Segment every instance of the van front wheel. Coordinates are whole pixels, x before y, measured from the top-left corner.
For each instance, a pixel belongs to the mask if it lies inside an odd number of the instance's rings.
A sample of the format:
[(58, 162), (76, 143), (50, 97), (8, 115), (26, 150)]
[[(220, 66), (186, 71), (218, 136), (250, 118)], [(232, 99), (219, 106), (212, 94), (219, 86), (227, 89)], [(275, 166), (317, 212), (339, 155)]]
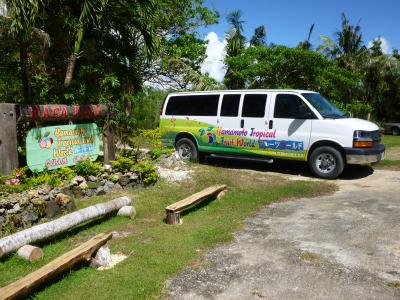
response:
[(315, 149), (311, 154), (309, 161), (310, 168), (313, 174), (317, 177), (325, 179), (334, 179), (338, 177), (343, 171), (344, 167), (344, 161), (342, 156), (340, 152), (334, 148), (327, 146), (323, 146)]
[(180, 138), (176, 144), (176, 149), (178, 153), (180, 158), (183, 160), (188, 160), (196, 162), (198, 161), (198, 152), (196, 147), (192, 140), (191, 140), (187, 138), (182, 138), (181, 140)]

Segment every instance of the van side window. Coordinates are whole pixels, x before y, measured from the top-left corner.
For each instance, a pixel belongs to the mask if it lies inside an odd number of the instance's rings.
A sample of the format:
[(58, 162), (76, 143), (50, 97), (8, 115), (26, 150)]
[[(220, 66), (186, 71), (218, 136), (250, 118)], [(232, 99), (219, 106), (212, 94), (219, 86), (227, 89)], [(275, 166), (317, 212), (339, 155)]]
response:
[(223, 97), (221, 109), (220, 116), (229, 117), (238, 117), (240, 99), (241, 95), (239, 94), (227, 94), (223, 96)]
[(290, 94), (277, 94), (275, 102), (274, 114), (274, 118), (300, 119), (315, 119), (316, 117), (314, 113), (310, 109), (304, 102), (301, 98), (296, 95)]
[(244, 99), (242, 111), (242, 117), (256, 117), (260, 118), (265, 116), (265, 108), (266, 104), (267, 96), (266, 94), (245, 94)]
[(170, 97), (167, 106), (165, 114), (167, 115), (184, 116), (217, 116), (218, 105), (219, 99), (219, 95), (183, 95), (181, 96), (174, 96)]

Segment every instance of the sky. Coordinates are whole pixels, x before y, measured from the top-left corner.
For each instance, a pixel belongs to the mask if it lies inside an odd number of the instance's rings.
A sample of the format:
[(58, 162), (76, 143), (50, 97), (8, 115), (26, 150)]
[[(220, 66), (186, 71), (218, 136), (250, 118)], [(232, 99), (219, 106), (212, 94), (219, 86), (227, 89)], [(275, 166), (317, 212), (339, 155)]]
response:
[(380, 37), (384, 53), (391, 53), (393, 48), (400, 49), (400, 0), (363, 0), (333, 0), (329, 1), (321, 0), (274, 0), (205, 0), (205, 5), (218, 11), (221, 15), (218, 24), (199, 29), (200, 37), (209, 41), (207, 48), (207, 59), (202, 67), (202, 72), (207, 72), (218, 81), (222, 81), (225, 72), (223, 67), (224, 49), (226, 42), (224, 38), (225, 33), (230, 29), (225, 17), (233, 10), (241, 10), (244, 23), (244, 31), (246, 38), (250, 39), (256, 27), (263, 25), (267, 28), (267, 42), (270, 43), (286, 45), (292, 47), (296, 46), (299, 42), (306, 39), (311, 25), (315, 24), (311, 38), (311, 42), (314, 47), (321, 44), (320, 35), (325, 35), (333, 39), (336, 31), (340, 30), (341, 24), (341, 14), (345, 13), (352, 24), (360, 23), (365, 45), (371, 44), (373, 39)]

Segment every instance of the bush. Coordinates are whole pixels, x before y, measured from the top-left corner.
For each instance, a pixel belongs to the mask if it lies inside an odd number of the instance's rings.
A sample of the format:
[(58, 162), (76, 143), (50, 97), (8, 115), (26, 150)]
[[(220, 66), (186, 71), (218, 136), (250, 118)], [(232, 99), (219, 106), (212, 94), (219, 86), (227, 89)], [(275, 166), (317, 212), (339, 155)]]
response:
[(68, 167), (61, 167), (61, 168), (57, 170), (56, 169), (54, 173), (58, 176), (64, 181), (71, 181), (77, 174), (74, 170)]
[(74, 169), (77, 175), (85, 176), (90, 175), (94, 175), (94, 176), (98, 175), (101, 171), (101, 164), (96, 162), (93, 162), (88, 159), (86, 159), (79, 162), (75, 165)]
[(143, 183), (148, 184), (154, 183), (158, 180), (159, 176), (154, 166), (151, 161), (147, 160), (144, 160), (134, 165), (133, 170), (139, 173), (143, 182)]
[(118, 158), (114, 161), (110, 161), (113, 166), (114, 170), (118, 171), (119, 172), (125, 173), (133, 170), (133, 166), (135, 165), (135, 161), (133, 159), (121, 155), (117, 157)]

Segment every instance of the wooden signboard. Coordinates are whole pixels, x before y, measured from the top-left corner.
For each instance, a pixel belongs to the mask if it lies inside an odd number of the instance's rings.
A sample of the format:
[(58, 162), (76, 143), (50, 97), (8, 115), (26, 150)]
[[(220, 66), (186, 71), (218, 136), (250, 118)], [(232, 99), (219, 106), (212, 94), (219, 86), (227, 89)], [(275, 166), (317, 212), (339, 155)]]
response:
[(85, 159), (96, 160), (100, 151), (100, 133), (98, 127), (94, 122), (89, 124), (82, 124), (42, 127), (34, 128), (29, 131), (26, 140), (26, 150), (27, 164), (32, 171), (42, 171), (45, 169), (55, 169), (64, 166), (68, 166), (75, 165), (76, 163)]

